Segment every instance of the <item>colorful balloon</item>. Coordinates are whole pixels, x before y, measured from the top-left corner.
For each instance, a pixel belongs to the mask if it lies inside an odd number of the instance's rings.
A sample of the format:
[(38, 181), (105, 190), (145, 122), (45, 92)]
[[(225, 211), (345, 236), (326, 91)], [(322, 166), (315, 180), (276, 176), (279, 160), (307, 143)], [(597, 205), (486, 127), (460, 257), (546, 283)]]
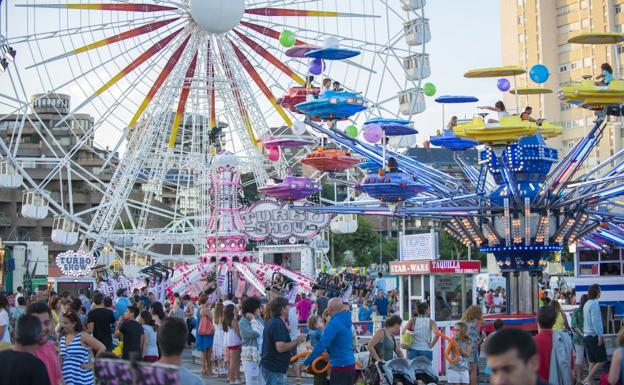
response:
[(435, 94), (437, 90), (434, 84), (427, 82), (429, 83), (425, 83), (423, 89), (425, 95), (430, 97), (435, 95)]
[(497, 87), (501, 92), (505, 92), (509, 90), (510, 88), (510, 83), (508, 79), (504, 78), (500, 78), (497, 82)]
[(292, 31), (288, 30), (284, 30), (280, 33), (279, 37), (279, 41), (281, 45), (287, 48), (291, 47), (295, 44), (296, 40), (296, 36), (295, 35)]
[(378, 124), (369, 124), (364, 127), (363, 131), (363, 135), (364, 139), (370, 143), (376, 143), (380, 141), (382, 139), (383, 135), (383, 131), (382, 127)]
[(281, 156), (281, 149), (278, 145), (278, 147), (276, 147), (268, 149), (268, 159), (274, 162), (279, 160)]
[(306, 126), (304, 122), (300, 121), (296, 121), (293, 123), (292, 130), (295, 135), (303, 135), (306, 131)]
[(352, 125), (346, 127), (345, 131), (347, 135), (353, 138), (356, 138), (358, 135), (358, 130), (356, 126)]
[(325, 68), (325, 63), (322, 59), (318, 58), (315, 58), (310, 62), (309, 67), (309, 72), (314, 75), (320, 75), (324, 72)]
[(529, 72), (529, 76), (533, 82), (540, 84), (541, 84), (547, 81), (550, 75), (547, 67), (541, 64), (537, 64), (533, 66), (532, 66)]

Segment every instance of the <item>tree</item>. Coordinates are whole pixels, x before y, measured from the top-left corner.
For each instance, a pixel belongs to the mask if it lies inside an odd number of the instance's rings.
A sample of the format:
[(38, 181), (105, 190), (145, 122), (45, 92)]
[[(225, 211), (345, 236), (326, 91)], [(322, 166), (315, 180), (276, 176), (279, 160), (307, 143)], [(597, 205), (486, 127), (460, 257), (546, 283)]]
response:
[(330, 241), (330, 245), (333, 249), (336, 265), (341, 265), (346, 251), (352, 251), (357, 266), (368, 266), (375, 261), (373, 252), (372, 251), (379, 242), (379, 234), (373, 228), (372, 224), (367, 220), (360, 216), (357, 217), (358, 224), (358, 228), (356, 232), (349, 234), (332, 234)]
[[(439, 234), (439, 253), (441, 259), (460, 260), (468, 260), (468, 250), (466, 246), (459, 242), (445, 231), (441, 231)], [(486, 254), (481, 252), (474, 248), (471, 249), (471, 259), (475, 260), (479, 260), (485, 264), (487, 261)]]
[[(398, 239), (392, 238), (386, 238), (384, 237), (382, 241), (381, 248), (382, 262), (385, 263), (392, 261), (395, 261), (399, 259), (399, 243)], [(371, 252), (371, 259), (375, 262), (379, 263), (380, 248), (379, 239), (376, 244), (373, 248)]]

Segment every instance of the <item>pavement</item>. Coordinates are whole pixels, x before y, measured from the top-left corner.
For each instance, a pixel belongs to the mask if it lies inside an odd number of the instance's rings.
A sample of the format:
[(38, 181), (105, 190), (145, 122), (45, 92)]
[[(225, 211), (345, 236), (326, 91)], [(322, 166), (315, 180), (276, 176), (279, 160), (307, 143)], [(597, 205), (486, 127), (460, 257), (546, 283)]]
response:
[[(201, 377), (201, 366), (193, 362), (192, 349), (186, 349), (183, 354), (182, 365), (188, 370), (197, 375)], [(227, 385), (228, 383), (226, 378), (220, 377), (202, 377), (205, 383), (209, 385)], [(305, 376), (302, 380), (302, 384), (306, 385), (309, 384), (313, 384), (312, 378), (305, 378)], [(295, 377), (288, 377), (287, 382), (288, 385), (295, 384)], [(243, 372), (241, 367), (241, 375), (244, 377)], [(242, 380), (244, 381), (243, 377)]]

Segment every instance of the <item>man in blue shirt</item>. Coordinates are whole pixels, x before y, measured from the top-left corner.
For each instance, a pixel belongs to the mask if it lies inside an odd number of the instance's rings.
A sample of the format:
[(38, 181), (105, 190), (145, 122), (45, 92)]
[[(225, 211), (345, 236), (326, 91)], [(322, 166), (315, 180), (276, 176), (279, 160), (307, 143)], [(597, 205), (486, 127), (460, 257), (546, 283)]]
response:
[(355, 377), (355, 357), (353, 353), (353, 348), (351, 312), (343, 310), (343, 304), (341, 298), (331, 298), (328, 304), (328, 311), (331, 319), (324, 329), (322, 336), (319, 342), (315, 345), (313, 350), (304, 362), (304, 366), (309, 367), (315, 359), (327, 350), (331, 367), (330, 384), (335, 385), (353, 385)]
[(386, 281), (383, 277), (383, 274), (380, 272), (378, 272), (378, 277), (375, 281), (375, 285), (378, 293), (380, 291), (385, 293), (386, 291)]
[(593, 384), (593, 379), (596, 374), (601, 371), (604, 364), (607, 360), (606, 348), (602, 336), (604, 329), (602, 320), (602, 316), (598, 300), (601, 293), (599, 284), (594, 284), (588, 288), (588, 299), (583, 308), (583, 332), (584, 336), (583, 340), (587, 357), (589, 362), (588, 375), (583, 383)]
[(296, 341), (291, 341), (289, 332), (287, 327), (289, 308), (288, 300), (283, 297), (277, 297), (271, 301), (270, 306), (272, 317), (264, 328), (263, 337), (262, 355), (260, 363), (261, 372), (266, 384), (277, 385), (286, 385), (286, 376), (293, 350), (295, 350), (299, 344), (305, 342), (305, 335), (301, 334)]
[(364, 300), (361, 307), (359, 308), (358, 313), (358, 321), (371, 321), (372, 311), (368, 300)]
[(375, 301), (375, 307), (376, 305), (378, 315), (385, 317), (387, 317), (388, 313), (388, 300), (385, 296), (385, 292), (380, 290), (378, 293), (378, 296)]
[(127, 288), (119, 288), (116, 293), (117, 298), (115, 301), (115, 310), (117, 318), (123, 317), (127, 307), (132, 305), (127, 296)]

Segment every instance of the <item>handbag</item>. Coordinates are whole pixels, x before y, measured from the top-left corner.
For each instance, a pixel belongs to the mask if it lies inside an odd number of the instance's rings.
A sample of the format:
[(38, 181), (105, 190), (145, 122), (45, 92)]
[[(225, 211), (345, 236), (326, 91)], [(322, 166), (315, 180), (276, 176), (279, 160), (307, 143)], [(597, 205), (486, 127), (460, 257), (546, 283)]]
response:
[(406, 332), (401, 336), (400, 343), (400, 348), (403, 349), (410, 349), (414, 342), (414, 335), (413, 333), (406, 330)]
[(200, 320), (200, 324), (198, 330), (198, 334), (201, 336), (209, 336), (214, 334), (215, 330), (214, 325), (211, 318), (205, 315), (203, 316), (202, 316)]

